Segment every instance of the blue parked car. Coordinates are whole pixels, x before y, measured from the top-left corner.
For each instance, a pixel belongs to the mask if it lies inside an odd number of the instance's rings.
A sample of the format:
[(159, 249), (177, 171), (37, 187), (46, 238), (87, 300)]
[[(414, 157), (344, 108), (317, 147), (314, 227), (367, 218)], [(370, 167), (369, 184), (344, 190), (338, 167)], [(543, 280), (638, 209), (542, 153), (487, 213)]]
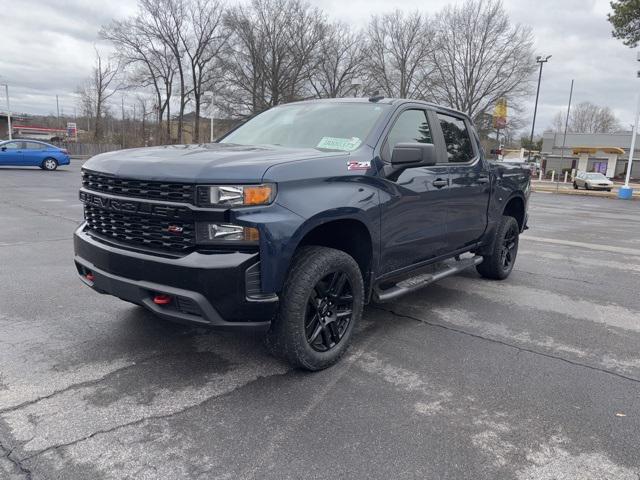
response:
[(45, 170), (51, 171), (56, 170), (59, 165), (70, 165), (70, 157), (67, 150), (42, 142), (33, 140), (10, 140), (0, 142), (0, 166), (10, 165), (13, 166), (37, 166)]

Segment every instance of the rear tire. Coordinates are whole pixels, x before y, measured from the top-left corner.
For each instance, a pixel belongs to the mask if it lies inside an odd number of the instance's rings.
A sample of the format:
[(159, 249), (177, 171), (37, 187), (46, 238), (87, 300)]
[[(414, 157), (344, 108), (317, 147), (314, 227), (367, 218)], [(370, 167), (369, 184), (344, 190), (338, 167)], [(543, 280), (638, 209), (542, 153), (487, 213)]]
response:
[(346, 351), (350, 343), (354, 327), (361, 317), (364, 303), (364, 290), (363, 279), (359, 266), (352, 257), (342, 251), (325, 247), (307, 246), (301, 248), (295, 255), (282, 292), (278, 316), (273, 322), (267, 336), (267, 345), (272, 353), (283, 358), (293, 366), (312, 371), (324, 369), (337, 362)]
[(48, 171), (53, 171), (57, 169), (58, 165), (58, 163), (56, 159), (52, 158), (46, 158), (42, 163), (41, 168)]
[(483, 256), (483, 262), (476, 266), (478, 273), (486, 278), (498, 280), (506, 279), (512, 271), (516, 259), (519, 241), (519, 225), (515, 218), (504, 215), (497, 227), (494, 241), (492, 251), (490, 255)]
[(573, 188), (575, 189), (578, 189), (578, 186), (576, 182), (574, 180), (573, 184)]

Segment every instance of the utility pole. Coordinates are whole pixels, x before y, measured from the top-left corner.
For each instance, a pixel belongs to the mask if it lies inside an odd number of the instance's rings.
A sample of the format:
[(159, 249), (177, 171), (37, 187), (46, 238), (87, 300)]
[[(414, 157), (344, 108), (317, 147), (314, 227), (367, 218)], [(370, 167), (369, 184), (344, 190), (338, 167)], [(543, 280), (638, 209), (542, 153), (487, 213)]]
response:
[[(638, 134), (640, 115), (640, 94), (638, 94), (638, 99), (633, 130), (632, 131), (632, 136), (628, 160), (624, 186), (619, 188), (618, 195), (619, 199), (632, 199), (633, 190), (629, 185), (630, 177), (633, 164), (633, 159), (635, 151), (636, 138)], [(638, 78), (640, 78), (640, 69), (637, 73)], [(640, 63), (640, 51), (637, 58)]]
[[(572, 78), (571, 84), (569, 100), (566, 117), (565, 122), (564, 132), (563, 139), (563, 143), (561, 151), (561, 160), (560, 165), (562, 166), (564, 159), (564, 152), (566, 144), (566, 138), (569, 118), (572, 99), (572, 96), (574, 84), (574, 80)], [(556, 185), (556, 191), (558, 190), (559, 182), (559, 176), (558, 178), (558, 182)]]
[(124, 111), (124, 96), (122, 96), (121, 99), (121, 106), (122, 118), (121, 122), (122, 142), (122, 147), (124, 150), (125, 146), (125, 129), (124, 120), (125, 116)]
[(9, 94), (8, 84), (4, 83), (6, 100), (7, 109), (8, 131), (8, 139), (12, 141), (12, 129), (11, 116), (11, 112)]
[(136, 105), (134, 102), (133, 107), (133, 118), (132, 128), (133, 134), (134, 144), (135, 146), (137, 141), (136, 122)]
[[(539, 76), (537, 86), (536, 99), (535, 101), (534, 112), (530, 137), (530, 147), (533, 145), (533, 141), (537, 111), (539, 96), (540, 89), (543, 64), (547, 62), (553, 55), (546, 56), (536, 56), (536, 62), (540, 64), (539, 71)], [(531, 149), (529, 147), (528, 161), (530, 161), (531, 153)]]
[(571, 84), (569, 100), (567, 112), (565, 120), (564, 132), (563, 137), (563, 143), (561, 153), (561, 165), (564, 159), (564, 151), (566, 144), (566, 137), (568, 128), (568, 124), (572, 99), (572, 95), (574, 83), (574, 81), (572, 78)]
[(59, 98), (57, 94), (56, 93), (56, 98), (57, 116), (57, 128), (59, 131), (60, 127), (60, 113), (59, 102)]
[(214, 121), (214, 116), (213, 118), (214, 112), (213, 104), (214, 98), (214, 92), (212, 91), (207, 91), (203, 93), (210, 99), (209, 107), (210, 131), (210, 143), (213, 143), (214, 139), (214, 129), (213, 125)]

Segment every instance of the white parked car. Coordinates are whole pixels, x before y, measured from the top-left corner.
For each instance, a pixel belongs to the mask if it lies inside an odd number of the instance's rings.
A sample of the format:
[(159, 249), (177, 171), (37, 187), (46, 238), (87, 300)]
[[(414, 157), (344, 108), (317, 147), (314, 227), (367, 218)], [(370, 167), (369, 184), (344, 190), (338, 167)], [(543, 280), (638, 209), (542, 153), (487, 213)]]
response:
[(578, 172), (573, 183), (574, 190), (583, 187), (587, 190), (602, 190), (611, 191), (613, 187), (614, 183), (601, 173), (591, 172)]

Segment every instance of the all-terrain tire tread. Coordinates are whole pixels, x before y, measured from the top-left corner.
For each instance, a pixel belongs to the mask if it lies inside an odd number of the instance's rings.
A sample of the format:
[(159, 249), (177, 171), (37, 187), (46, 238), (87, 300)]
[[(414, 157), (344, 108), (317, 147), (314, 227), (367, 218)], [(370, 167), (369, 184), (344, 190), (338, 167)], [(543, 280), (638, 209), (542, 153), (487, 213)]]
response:
[(284, 285), (280, 303), (280, 310), (267, 335), (267, 343), (271, 352), (275, 355), (281, 357), (294, 366), (310, 370), (317, 370), (325, 368), (338, 361), (346, 351), (351, 338), (351, 332), (347, 333), (336, 348), (336, 353), (320, 361), (313, 355), (309, 355), (309, 350), (304, 333), (304, 325), (300, 326), (300, 319), (304, 317), (304, 313), (310, 288), (314, 287), (318, 275), (326, 266), (336, 263), (341, 264), (351, 271), (351, 285), (354, 298), (353, 313), (350, 324), (348, 328), (352, 330), (362, 313), (364, 294), (364, 289), (361, 272), (355, 260), (343, 251), (321, 246), (305, 246), (300, 248), (292, 260), (291, 267)]
[(517, 221), (514, 217), (504, 215), (495, 231), (493, 242), (492, 254), (483, 256), (483, 261), (475, 267), (479, 274), (486, 278), (497, 280), (502, 280), (508, 277), (511, 271), (505, 273), (500, 262), (500, 256), (502, 244), (502, 240), (508, 228), (514, 223), (518, 226)]

